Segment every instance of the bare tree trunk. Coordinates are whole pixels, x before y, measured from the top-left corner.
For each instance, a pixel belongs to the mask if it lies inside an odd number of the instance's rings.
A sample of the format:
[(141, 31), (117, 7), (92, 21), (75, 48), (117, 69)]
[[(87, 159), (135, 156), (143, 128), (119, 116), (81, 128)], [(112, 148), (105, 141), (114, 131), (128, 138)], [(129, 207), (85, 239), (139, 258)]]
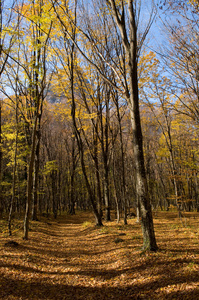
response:
[(146, 176), (144, 163), (144, 159), (142, 143), (142, 135), (139, 117), (139, 112), (138, 103), (136, 103), (131, 111), (131, 119), (133, 130), (134, 159), (136, 168), (136, 191), (140, 207), (141, 220), (143, 235), (143, 249), (147, 249), (153, 251), (157, 251), (157, 246), (155, 238), (151, 206), (148, 193), (147, 181)]
[(100, 212), (98, 210), (95, 199), (94, 193), (92, 190), (92, 188), (87, 175), (84, 158), (84, 149), (82, 140), (80, 132), (77, 128), (77, 126), (75, 116), (76, 116), (75, 111), (75, 102), (73, 92), (72, 94), (72, 109), (71, 113), (73, 121), (74, 131), (77, 140), (80, 156), (80, 158), (82, 170), (86, 184), (87, 189), (89, 196), (90, 202), (92, 206), (94, 214), (96, 221), (96, 225), (98, 226), (102, 226), (102, 216)]
[[(96, 221), (96, 225), (100, 226), (104, 225), (102, 223), (102, 218), (101, 213), (99, 213), (96, 203), (94, 194), (87, 175), (84, 158), (84, 149), (80, 131), (77, 126), (76, 121), (76, 107), (74, 89), (74, 63), (75, 59), (74, 46), (74, 42), (71, 47), (70, 60), (71, 58), (70, 65), (70, 75), (71, 95), (72, 100), (71, 111), (71, 115), (73, 123), (74, 134), (76, 138), (80, 154), (80, 158), (82, 169), (84, 176), (88, 193), (93, 210)], [(76, 29), (76, 27), (74, 27), (72, 37), (73, 42), (75, 41)], [(75, 0), (75, 2), (75, 23), (76, 21), (76, 6), (77, 4)]]
[[(143, 235), (143, 249), (147, 249), (155, 252), (158, 248), (156, 242), (152, 214), (150, 199), (148, 194), (148, 190), (146, 174), (144, 161), (143, 146), (143, 142), (140, 117), (139, 104), (138, 79), (137, 68), (137, 27), (135, 19), (135, 12), (132, 1), (128, 0), (128, 7), (130, 19), (130, 42), (128, 48), (128, 59), (130, 84), (129, 85), (129, 95), (127, 99), (129, 106), (130, 111), (131, 121), (133, 132), (133, 145), (134, 157), (136, 176), (136, 190), (138, 199), (140, 206), (141, 220)], [(124, 40), (124, 46), (127, 47)]]

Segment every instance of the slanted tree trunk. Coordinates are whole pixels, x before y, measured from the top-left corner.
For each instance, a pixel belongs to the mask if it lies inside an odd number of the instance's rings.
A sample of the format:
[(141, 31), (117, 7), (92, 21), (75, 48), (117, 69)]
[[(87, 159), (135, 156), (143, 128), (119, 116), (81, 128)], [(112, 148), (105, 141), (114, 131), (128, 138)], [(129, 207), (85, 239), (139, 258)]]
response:
[(84, 156), (84, 147), (81, 135), (81, 131), (79, 130), (78, 130), (76, 122), (76, 107), (73, 87), (73, 67), (71, 67), (71, 85), (72, 97), (72, 101), (71, 114), (73, 122), (74, 134), (75, 134), (79, 150), (80, 155), (80, 159), (82, 170), (86, 184), (87, 189), (89, 196), (90, 201), (93, 211), (96, 221), (96, 225), (98, 226), (102, 226), (102, 215), (100, 211), (98, 211), (98, 206), (97, 208), (95, 196), (90, 183), (88, 177), (85, 165)]
[[(71, 46), (70, 61), (69, 69), (70, 71), (70, 76), (71, 96), (72, 100), (71, 111), (71, 118), (72, 116), (74, 134), (76, 138), (79, 150), (80, 155), (80, 159), (82, 170), (86, 184), (87, 189), (89, 196), (90, 202), (92, 206), (94, 214), (96, 221), (96, 225), (100, 226), (104, 225), (102, 223), (102, 217), (97, 208), (95, 196), (88, 178), (85, 165), (84, 156), (84, 148), (82, 139), (80, 131), (77, 126), (76, 121), (76, 107), (74, 89), (74, 71), (75, 55), (74, 48), (75, 46), (73, 42)], [(72, 35), (72, 41), (75, 41), (76, 35), (76, 27), (74, 27)], [(76, 21), (76, 2), (75, 0), (75, 23)]]

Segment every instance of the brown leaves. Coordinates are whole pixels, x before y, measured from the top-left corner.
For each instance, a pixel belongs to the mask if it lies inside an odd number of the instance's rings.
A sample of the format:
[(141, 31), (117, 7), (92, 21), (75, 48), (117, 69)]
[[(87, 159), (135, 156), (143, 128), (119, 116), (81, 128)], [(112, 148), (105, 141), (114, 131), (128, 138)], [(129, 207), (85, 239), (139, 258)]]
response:
[[(199, 292), (199, 279), (198, 222), (193, 213), (187, 214), (186, 218), (189, 225), (185, 228), (177, 218), (175, 213), (158, 212), (154, 221), (157, 239), (160, 251), (156, 253), (145, 252), (141, 251), (142, 242), (140, 225), (136, 224), (135, 220), (130, 220), (128, 226), (119, 225), (114, 222), (106, 223), (104, 230), (91, 225), (85, 229), (82, 223), (89, 218), (86, 213), (65, 217), (58, 222), (50, 221), (52, 225), (48, 226), (45, 222), (41, 222), (36, 226), (32, 225), (30, 241), (24, 241), (20, 238), (16, 238), (20, 247), (6, 247), (2, 245), (0, 249), (0, 262), (1, 266), (0, 275), (0, 299), (110, 299), (197, 299)], [(115, 240), (122, 234), (123, 242), (115, 244)], [(7, 240), (2, 237), (3, 244)]]

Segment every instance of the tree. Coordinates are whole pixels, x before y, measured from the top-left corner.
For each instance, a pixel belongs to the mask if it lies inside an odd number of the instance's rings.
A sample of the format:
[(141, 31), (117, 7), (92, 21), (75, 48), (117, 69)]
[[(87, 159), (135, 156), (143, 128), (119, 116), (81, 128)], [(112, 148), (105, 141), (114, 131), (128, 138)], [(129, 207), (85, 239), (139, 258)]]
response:
[[(196, 123), (198, 123), (199, 115), (198, 111), (199, 99), (199, 50), (198, 52), (199, 44), (199, 28), (198, 5), (197, 1), (171, 1), (170, 4), (166, 4), (165, 17), (165, 26), (168, 38), (168, 44), (161, 53), (165, 65), (165, 69), (169, 70), (171, 82), (167, 87), (167, 90), (176, 97), (176, 100), (179, 104), (172, 107), (178, 112), (188, 116)], [(175, 23), (173, 20), (175, 15)]]
[[(20, 23), (16, 22), (15, 28), (12, 28), (11, 24), (11, 20), (13, 16), (13, 10), (14, 2), (10, 1), (10, 9), (8, 14), (4, 13), (6, 12), (6, 8), (4, 6), (4, 1), (0, 0), (0, 80), (2, 75), (9, 57), (10, 52), (12, 48), (14, 42), (14, 38), (15, 34), (14, 33)], [(0, 183), (2, 179), (2, 151), (1, 147), (2, 137), (1, 122), (2, 102), (3, 99), (0, 99)], [(1, 184), (0, 186), (0, 214), (3, 209), (2, 206), (2, 199)]]
[[(52, 26), (52, 21), (46, 22), (45, 17), (46, 11), (44, 8), (45, 3), (41, 0), (35, 3), (31, 3), (30, 8), (32, 15), (31, 14), (30, 19), (32, 18), (31, 30), (32, 34), (32, 50), (31, 63), (32, 65), (30, 69), (29, 80), (30, 87), (29, 88), (30, 93), (29, 97), (34, 106), (33, 115), (33, 125), (31, 137), (31, 147), (29, 163), (28, 176), (27, 195), (26, 210), (24, 224), (24, 239), (28, 239), (30, 212), (32, 197), (33, 177), (33, 173), (36, 155), (37, 155), (37, 162), (39, 162), (39, 151), (40, 125), (43, 107), (43, 104), (45, 97), (44, 89), (47, 87), (46, 80), (46, 51), (51, 30)], [(37, 190), (38, 167), (36, 164), (35, 173), (35, 191), (34, 196), (36, 196)], [(47, 30), (43, 32), (43, 26)]]
[(0, 69), (0, 79), (4, 70), (10, 54), (12, 47), (14, 43), (15, 33), (19, 24), (18, 22), (14, 23), (14, 27), (12, 27), (11, 21), (14, 15), (13, 10), (14, 5), (16, 5), (15, 1), (10, 1), (9, 6), (11, 7), (5, 7), (5, 5), (4, 1), (0, 0), (0, 60), (1, 64)]
[[(15, 140), (14, 149), (14, 153), (13, 172), (12, 193), (10, 207), (9, 215), (8, 220), (8, 227), (9, 235), (12, 235), (11, 224), (13, 210), (13, 206), (15, 202), (16, 192), (17, 166), (17, 161), (18, 145), (19, 127), (19, 114), (18, 109), (19, 103), (18, 84), (18, 78), (19, 66), (17, 66), (17, 72), (16, 81), (15, 86), (16, 84), (15, 91), (15, 113), (16, 129)], [(18, 59), (19, 57), (19, 51), (18, 53)]]
[[(33, 185), (33, 171), (35, 167), (34, 194), (34, 208), (36, 207), (37, 185), (38, 173), (39, 151), (40, 136), (39, 132), (43, 106), (43, 102), (45, 98), (45, 89), (47, 86), (46, 80), (47, 76), (46, 64), (47, 46), (52, 26), (52, 22), (48, 18), (48, 8), (44, 7), (44, 1), (27, 2), (25, 2), (15, 6), (15, 10), (18, 15), (18, 27), (21, 23), (23, 25), (18, 30), (18, 39), (16, 40), (16, 44), (20, 44), (16, 56), (15, 53), (9, 54), (10, 66), (11, 71), (5, 67), (7, 77), (11, 87), (15, 91), (16, 97), (16, 101), (20, 102), (20, 112), (24, 119), (24, 126), (27, 142), (30, 149), (30, 155), (28, 164), (27, 193), (26, 212), (24, 222), (24, 239), (28, 239), (28, 234), (30, 214), (31, 210)], [(17, 75), (17, 82), (16, 86), (13, 84), (13, 80)], [(2, 91), (7, 95), (7, 90), (2, 87)], [(17, 103), (16, 107), (19, 111), (19, 106)], [(18, 71), (16, 73), (15, 66)]]

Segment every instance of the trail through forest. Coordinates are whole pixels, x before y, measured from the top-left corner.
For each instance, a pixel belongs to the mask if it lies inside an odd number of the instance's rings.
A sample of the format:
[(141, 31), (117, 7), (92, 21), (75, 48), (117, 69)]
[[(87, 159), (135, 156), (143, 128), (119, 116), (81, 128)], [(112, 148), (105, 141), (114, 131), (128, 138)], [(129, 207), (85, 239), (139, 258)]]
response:
[[(109, 223), (104, 222), (105, 226), (101, 228), (94, 226), (93, 217), (87, 213), (79, 213), (75, 216), (59, 217), (57, 221), (44, 218), (39, 222), (32, 222), (30, 236), (30, 240), (26, 241), (22, 240), (22, 232), (19, 225), (15, 219), (15, 231), (11, 239), (4, 233), (6, 221), (0, 221), (0, 299), (83, 299), (119, 299), (199, 299), (199, 245), (198, 241), (199, 229), (198, 215), (194, 213), (187, 214), (183, 224), (177, 219), (176, 213), (163, 213), (159, 212), (154, 219), (157, 240), (160, 250), (156, 253), (141, 252), (142, 236), (140, 225), (133, 219), (129, 220), (129, 225), (118, 224), (114, 221)], [(20, 244), (5, 244), (12, 240)]]

